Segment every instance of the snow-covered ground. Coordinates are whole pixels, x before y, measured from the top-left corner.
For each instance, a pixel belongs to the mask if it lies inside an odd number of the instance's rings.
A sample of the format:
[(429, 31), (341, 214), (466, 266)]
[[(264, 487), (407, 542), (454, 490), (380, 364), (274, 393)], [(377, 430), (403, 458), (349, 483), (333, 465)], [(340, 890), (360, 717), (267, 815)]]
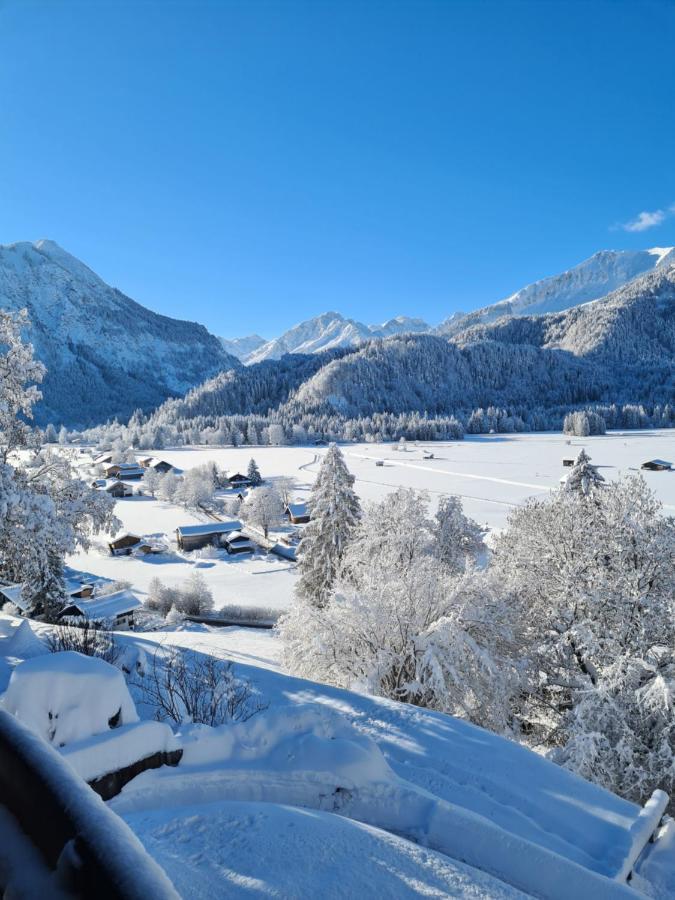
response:
[[(276, 669), (270, 633), (236, 629), (196, 628), (144, 634), (119, 633), (119, 643), (143, 658), (174, 643), (200, 654), (226, 655), (234, 659), (237, 674), (252, 681), (266, 707), (246, 721), (214, 728), (184, 724), (176, 736), (185, 753), (178, 766), (143, 772), (109, 803), (129, 824), (186, 898), (232, 896), (269, 897), (397, 897), (420, 896), (586, 898), (671, 897), (675, 888), (674, 823), (664, 828), (655, 844), (643, 845), (659, 821), (650, 812), (584, 781), (521, 746), (446, 715), (286, 676)], [(13, 619), (1, 616), (0, 653), (10, 666), (21, 665)], [(40, 677), (49, 664), (35, 658), (36, 643), (51, 627), (25, 622), (34, 631), (28, 667)], [(77, 771), (89, 771), (86, 741), (80, 743)], [(638, 851), (637, 875), (628, 887), (624, 879)], [(108, 731), (91, 743), (116, 743), (116, 732)], [(150, 719), (153, 710), (140, 704), (140, 717)]]
[[(616, 478), (620, 472), (638, 469), (647, 459), (664, 458), (675, 462), (675, 433), (671, 430), (616, 433), (583, 439), (554, 434), (467, 436), (464, 441), (409, 444), (403, 452), (394, 444), (354, 444), (343, 447), (349, 467), (356, 479), (356, 490), (363, 501), (376, 500), (400, 486), (429, 491), (433, 507), (440, 496), (453, 493), (462, 497), (466, 513), (494, 530), (503, 527), (510, 511), (531, 496), (542, 496), (555, 487), (566, 470), (562, 465), (562, 458), (575, 456), (583, 446), (606, 479)], [(292, 597), (296, 576), (293, 564), (277, 557), (264, 555), (230, 557), (223, 552), (218, 559), (202, 560), (175, 553), (174, 532), (178, 526), (207, 521), (205, 516), (151, 498), (136, 497), (117, 500), (116, 513), (126, 530), (148, 537), (166, 538), (172, 551), (165, 555), (141, 557), (110, 557), (103, 537), (88, 553), (77, 553), (67, 561), (75, 568), (112, 579), (129, 581), (142, 595), (155, 575), (170, 586), (178, 585), (197, 564), (214, 594), (215, 608), (228, 604), (286, 609)], [(326, 447), (294, 447), (186, 448), (159, 451), (155, 454), (184, 470), (213, 461), (221, 468), (245, 471), (251, 457), (255, 458), (265, 479), (288, 475), (296, 479), (295, 498), (306, 501)], [(675, 512), (675, 472), (642, 472), (670, 515)], [(423, 457), (433, 452), (433, 460)]]

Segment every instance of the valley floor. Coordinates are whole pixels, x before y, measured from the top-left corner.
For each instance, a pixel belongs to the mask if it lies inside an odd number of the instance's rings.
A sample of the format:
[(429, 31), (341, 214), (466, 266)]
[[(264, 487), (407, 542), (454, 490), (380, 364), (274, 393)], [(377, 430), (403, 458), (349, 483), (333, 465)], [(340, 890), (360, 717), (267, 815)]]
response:
[[(362, 501), (378, 500), (399, 486), (429, 491), (433, 508), (441, 495), (454, 493), (462, 498), (466, 513), (491, 530), (503, 528), (510, 511), (531, 497), (542, 496), (558, 486), (560, 477), (567, 471), (562, 464), (563, 458), (576, 456), (583, 446), (606, 479), (615, 479), (621, 472), (637, 471), (645, 460), (661, 458), (675, 462), (675, 430), (650, 431), (620, 432), (589, 438), (571, 438), (553, 433), (467, 436), (464, 441), (409, 444), (403, 452), (394, 444), (356, 444), (343, 446), (348, 466), (356, 478), (355, 487)], [(286, 609), (291, 602), (296, 576), (292, 562), (261, 552), (252, 557), (230, 557), (223, 553), (215, 560), (172, 552), (155, 557), (110, 557), (104, 537), (100, 537), (89, 552), (76, 554), (67, 560), (72, 567), (101, 577), (128, 581), (142, 596), (154, 576), (171, 586), (179, 584), (194, 566), (198, 566), (213, 593), (216, 609), (226, 605)], [(288, 475), (296, 479), (295, 498), (306, 501), (326, 447), (193, 447), (159, 451), (155, 454), (185, 470), (212, 460), (221, 468), (245, 471), (251, 457), (255, 458), (265, 480)], [(175, 551), (174, 534), (176, 527), (206, 521), (205, 516), (145, 496), (117, 500), (116, 513), (126, 530), (144, 536), (165, 539)], [(675, 514), (675, 472), (641, 472), (664, 506), (665, 514)], [(433, 459), (423, 458), (432, 452)]]

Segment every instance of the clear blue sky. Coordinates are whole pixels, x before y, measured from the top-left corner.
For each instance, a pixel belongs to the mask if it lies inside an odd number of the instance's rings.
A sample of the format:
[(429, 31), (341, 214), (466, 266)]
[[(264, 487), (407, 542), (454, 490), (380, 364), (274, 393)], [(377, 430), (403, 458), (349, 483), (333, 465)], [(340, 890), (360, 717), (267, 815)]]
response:
[[(216, 333), (233, 336), (256, 330), (266, 336), (329, 308), (371, 322), (398, 314), (420, 315), (435, 323), (452, 312), (493, 302), (536, 278), (561, 271), (599, 249), (675, 245), (675, 3), (662, 0), (537, 2), (425, 0), (241, 0), (134, 0), (0, 0), (0, 243), (51, 237), (137, 301), (166, 314), (201, 321)], [(633, 231), (621, 228), (646, 212)]]

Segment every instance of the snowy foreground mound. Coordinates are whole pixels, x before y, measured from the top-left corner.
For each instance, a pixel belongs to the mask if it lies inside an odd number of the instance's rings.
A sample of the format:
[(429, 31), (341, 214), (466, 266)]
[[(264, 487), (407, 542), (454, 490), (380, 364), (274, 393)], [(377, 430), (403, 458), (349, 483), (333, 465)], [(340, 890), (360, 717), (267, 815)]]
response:
[[(175, 737), (184, 750), (179, 766), (142, 772), (109, 805), (129, 823), (150, 854), (160, 862), (184, 897), (405, 897), (418, 896), (587, 898), (675, 896), (675, 837), (672, 820), (658, 830), (656, 843), (646, 843), (661, 818), (660, 797), (643, 809), (584, 781), (522, 747), (445, 715), (287, 677), (277, 672), (238, 664), (236, 672), (253, 682), (269, 707), (246, 721), (215, 728), (185, 725)], [(119, 635), (129, 650), (152, 651), (153, 645), (194, 638), (190, 652), (199, 655), (243, 630), (214, 634)], [(27, 663), (31, 693), (50, 666), (45, 656)], [(21, 679), (16, 669), (3, 705), (24, 710), (27, 701), (13, 696)], [(86, 743), (80, 740), (76, 770), (84, 776), (91, 761)], [(51, 683), (47, 689), (64, 705), (62, 688)], [(154, 723), (131, 723), (118, 731)], [(152, 713), (141, 705), (142, 717)]]

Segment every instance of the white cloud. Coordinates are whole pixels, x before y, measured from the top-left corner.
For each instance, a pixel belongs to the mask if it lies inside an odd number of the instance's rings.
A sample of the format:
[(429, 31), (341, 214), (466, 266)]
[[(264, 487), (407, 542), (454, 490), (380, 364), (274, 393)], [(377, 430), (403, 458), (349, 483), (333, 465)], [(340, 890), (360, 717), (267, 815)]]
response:
[(675, 213), (675, 204), (671, 204), (668, 208), (651, 211), (642, 211), (632, 220), (621, 225), (620, 227), (627, 232), (642, 232), (654, 227), (661, 225), (667, 218)]

